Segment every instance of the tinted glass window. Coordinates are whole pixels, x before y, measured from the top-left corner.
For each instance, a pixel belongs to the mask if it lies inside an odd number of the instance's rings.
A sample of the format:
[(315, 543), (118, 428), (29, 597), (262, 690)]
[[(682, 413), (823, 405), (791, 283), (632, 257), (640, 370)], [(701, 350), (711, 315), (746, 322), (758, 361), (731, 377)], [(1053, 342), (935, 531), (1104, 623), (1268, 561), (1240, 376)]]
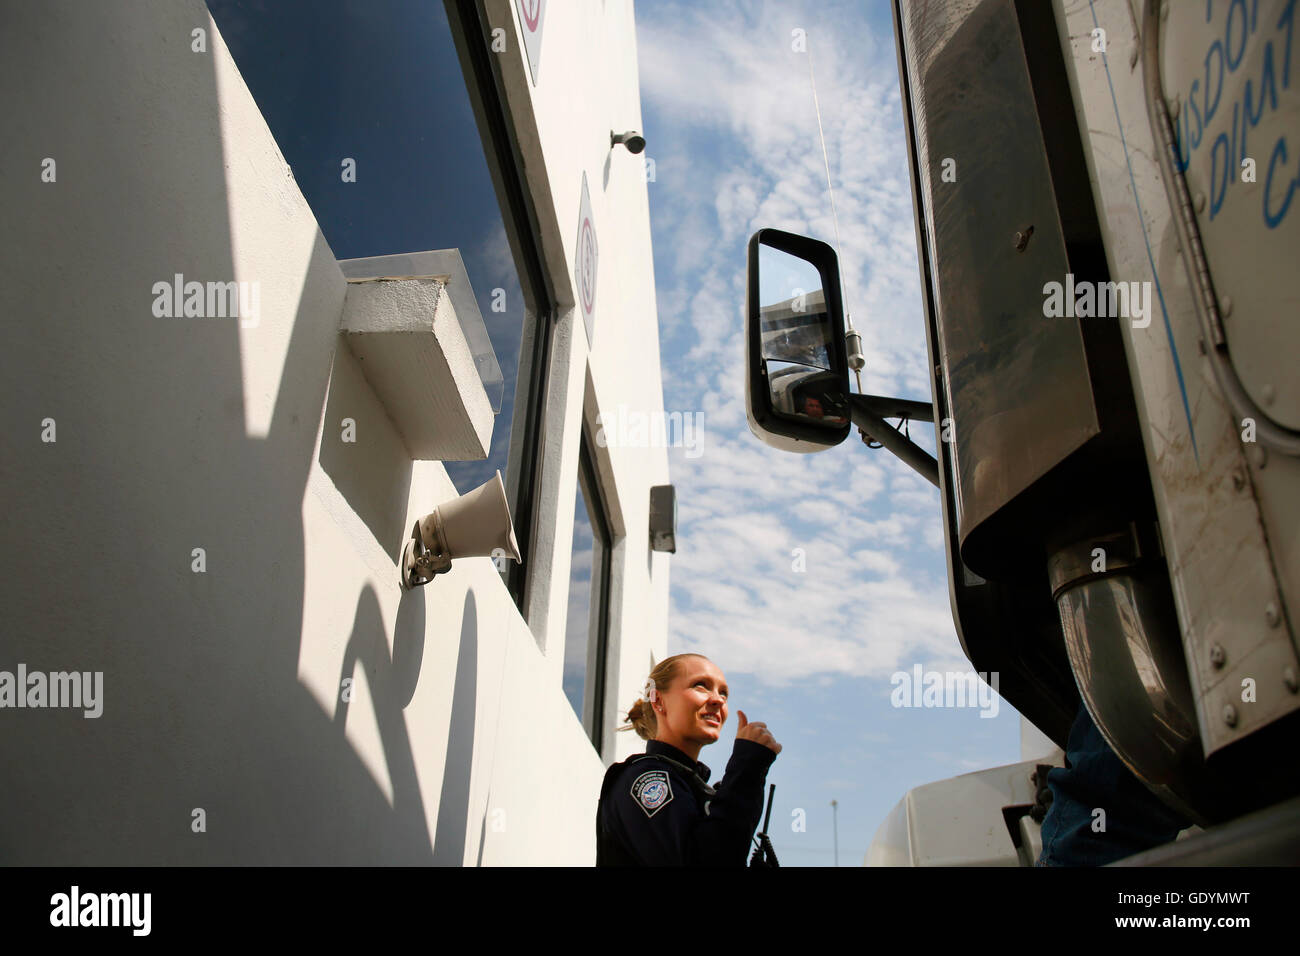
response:
[(610, 569), (610, 541), (592, 460), (584, 443), (580, 457), (579, 481), (576, 495), (574, 532), (562, 688), (597, 750), (601, 750), (603, 739), (604, 681), (608, 626), (608, 589)]
[[(501, 212), (443, 3), (401, 0), (207, 0), (214, 19), (337, 259), (346, 259), (447, 248), (459, 249), (505, 381), (488, 460), (444, 463), (459, 492), (469, 490), (499, 470), (506, 476), (525, 305)], [(349, 159), (355, 163), (355, 176), (344, 165)]]

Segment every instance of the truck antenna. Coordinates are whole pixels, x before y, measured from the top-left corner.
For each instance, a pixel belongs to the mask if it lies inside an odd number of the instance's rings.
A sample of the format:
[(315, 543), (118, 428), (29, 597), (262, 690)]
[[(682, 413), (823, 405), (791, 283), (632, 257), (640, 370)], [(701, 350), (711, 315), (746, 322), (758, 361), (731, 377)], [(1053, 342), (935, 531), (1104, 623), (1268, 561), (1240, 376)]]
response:
[[(808, 54), (810, 69), (810, 77), (821, 146), (828, 185), (837, 249), (842, 249), (833, 189), (818, 97), (816, 89), (813, 56), (809, 47)], [(844, 278), (846, 305), (845, 313), (847, 325), (846, 342), (849, 368), (853, 369), (857, 383), (858, 392), (862, 394), (861, 371), (865, 364), (865, 358), (861, 344), (861, 337), (854, 327), (847, 303), (849, 299), (847, 278)]]

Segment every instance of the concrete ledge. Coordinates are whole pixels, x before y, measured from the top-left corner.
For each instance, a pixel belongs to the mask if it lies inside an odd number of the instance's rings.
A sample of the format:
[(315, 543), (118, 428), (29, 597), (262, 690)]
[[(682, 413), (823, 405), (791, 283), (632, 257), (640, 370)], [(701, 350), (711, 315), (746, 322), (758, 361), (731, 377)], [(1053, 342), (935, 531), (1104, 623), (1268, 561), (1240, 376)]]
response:
[(487, 458), (495, 416), (475, 365), (474, 358), (441, 278), (350, 282), (339, 331), (361, 367), (363, 374), (398, 428), (414, 460), (477, 460)]

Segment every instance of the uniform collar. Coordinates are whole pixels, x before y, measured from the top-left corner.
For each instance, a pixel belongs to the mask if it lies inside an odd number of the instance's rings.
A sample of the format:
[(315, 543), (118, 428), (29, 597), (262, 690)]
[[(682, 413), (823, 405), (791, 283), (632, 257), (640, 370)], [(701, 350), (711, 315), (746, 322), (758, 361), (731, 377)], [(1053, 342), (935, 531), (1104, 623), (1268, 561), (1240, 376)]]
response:
[(701, 762), (693, 760), (681, 750), (665, 742), (655, 739), (647, 741), (646, 753), (665, 756), (684, 764), (688, 767), (692, 767), (705, 783), (708, 782), (711, 772), (710, 768)]

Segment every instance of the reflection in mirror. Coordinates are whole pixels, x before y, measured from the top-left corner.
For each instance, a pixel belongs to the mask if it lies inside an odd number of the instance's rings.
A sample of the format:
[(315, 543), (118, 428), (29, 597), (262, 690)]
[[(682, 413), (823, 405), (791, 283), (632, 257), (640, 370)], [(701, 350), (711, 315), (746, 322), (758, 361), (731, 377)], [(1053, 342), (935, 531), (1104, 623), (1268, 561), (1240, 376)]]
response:
[(759, 280), (761, 348), (774, 410), (780, 414), (806, 421), (841, 427), (848, 419), (849, 409), (840, 378), (831, 370), (832, 324), (826, 306), (820, 273), (810, 262), (766, 245), (759, 245)]
[(850, 413), (846, 397), (843, 393), (840, 379), (832, 372), (797, 364), (765, 360), (774, 411), (806, 420), (840, 426), (848, 421)]

